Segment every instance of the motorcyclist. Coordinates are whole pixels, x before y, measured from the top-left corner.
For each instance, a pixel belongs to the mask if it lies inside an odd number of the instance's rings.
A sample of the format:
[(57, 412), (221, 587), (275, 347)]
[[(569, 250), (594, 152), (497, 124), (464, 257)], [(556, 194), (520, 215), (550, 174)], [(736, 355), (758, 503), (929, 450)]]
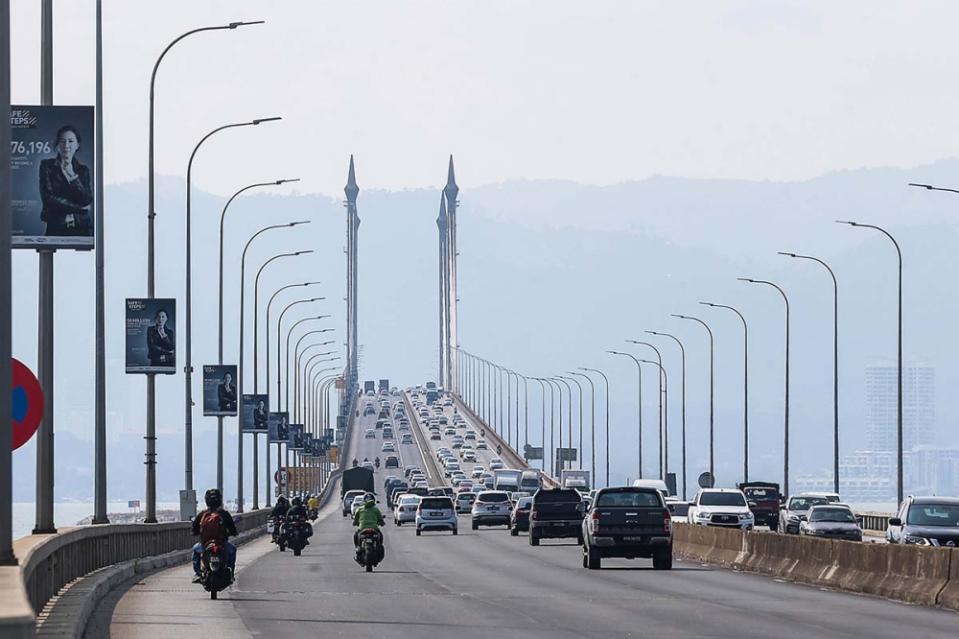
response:
[(380, 466), (380, 458), (377, 456), (374, 461), (374, 466), (377, 468), (381, 467)]
[(355, 457), (352, 461), (352, 465), (353, 467), (357, 467), (358, 465), (358, 461)]
[(314, 494), (309, 497), (307, 504), (308, 511), (312, 512), (318, 510), (319, 506), (319, 501), (316, 495)]
[(497, 445), (497, 454), (502, 454), (502, 447), (501, 445)]
[(280, 524), (279, 519), (286, 517), (290, 506), (286, 496), (281, 494), (278, 498), (271, 512), (270, 517), (274, 521), (273, 539), (274, 543), (280, 532)]
[(381, 512), (376, 505), (376, 500), (373, 493), (367, 493), (364, 497), (363, 505), (358, 509), (353, 518), (353, 523), (357, 528), (354, 534), (354, 546), (358, 546), (359, 538), (359, 532), (366, 529), (373, 529), (379, 534), (381, 546), (383, 543), (383, 536), (380, 530), (380, 526), (385, 525), (385, 521)]
[(293, 498), (288, 512), (286, 516), (287, 522), (299, 521), (305, 526), (307, 533), (307, 544), (309, 544), (308, 538), (312, 536), (313, 530), (311, 524), (307, 520), (307, 511), (302, 502), (301, 498), (297, 496)]
[(235, 567), (236, 555), (236, 547), (228, 541), (228, 537), (238, 535), (234, 520), (230, 513), (223, 508), (222, 494), (217, 488), (207, 490), (204, 497), (207, 508), (199, 513), (192, 522), (192, 532), (194, 536), (200, 537), (200, 541), (193, 546), (193, 553), (194, 583), (199, 583), (201, 579), (200, 566), (202, 553), (206, 545), (213, 540), (222, 544), (227, 552), (227, 563), (230, 570), (232, 580)]

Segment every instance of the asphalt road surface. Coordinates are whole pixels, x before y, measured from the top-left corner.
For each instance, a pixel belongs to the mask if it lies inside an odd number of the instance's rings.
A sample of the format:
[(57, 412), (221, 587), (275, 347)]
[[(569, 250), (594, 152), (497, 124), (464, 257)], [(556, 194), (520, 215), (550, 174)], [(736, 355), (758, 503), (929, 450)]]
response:
[[(529, 547), (525, 534), (512, 538), (503, 526), (471, 531), (464, 515), (458, 537), (446, 532), (425, 532), (418, 538), (412, 526), (385, 528), (386, 560), (370, 575), (352, 560), (352, 526), (332, 505), (301, 558), (278, 551), (262, 541), (242, 550), (237, 582), (218, 602), (205, 601), (206, 592), (170, 577), (182, 568), (152, 574), (112, 600), (111, 636), (183, 637), (202, 621), (190, 615), (204, 614), (225, 630), (216, 636), (318, 637), (454, 637), (458, 639), (500, 637), (604, 637), (955, 637), (959, 619), (954, 613), (780, 582), (764, 577), (677, 561), (672, 571), (652, 571), (650, 560), (606, 560), (602, 571), (582, 569), (580, 548), (562, 541), (543, 541), (539, 548)], [(362, 432), (376, 420), (359, 419), (349, 458), (380, 455), (381, 438), (363, 439)], [(166, 599), (164, 589), (185, 598), (181, 613), (157, 614)], [(417, 463), (418, 447), (402, 446), (403, 463)], [(378, 489), (388, 472), (376, 472)], [(147, 622), (136, 635), (137, 618)]]

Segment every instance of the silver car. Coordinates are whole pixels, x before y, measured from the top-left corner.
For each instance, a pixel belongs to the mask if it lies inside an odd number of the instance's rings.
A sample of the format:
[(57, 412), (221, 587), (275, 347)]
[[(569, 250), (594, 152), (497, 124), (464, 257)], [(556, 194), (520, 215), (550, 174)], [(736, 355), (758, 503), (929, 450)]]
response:
[(394, 509), (394, 521), (395, 525), (400, 526), (404, 523), (415, 522), (417, 507), (420, 501), (420, 496), (408, 494), (402, 494), (396, 501), (396, 505)]
[(478, 493), (472, 508), (472, 529), (477, 530), (480, 525), (488, 526), (499, 525), (509, 525), (512, 506), (507, 491), (483, 491)]

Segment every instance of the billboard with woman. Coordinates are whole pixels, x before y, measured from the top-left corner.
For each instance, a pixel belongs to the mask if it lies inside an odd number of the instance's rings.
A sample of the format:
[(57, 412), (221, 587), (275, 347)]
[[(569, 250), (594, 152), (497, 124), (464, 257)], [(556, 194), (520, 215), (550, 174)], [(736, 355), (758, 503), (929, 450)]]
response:
[(234, 416), (238, 415), (237, 404), (237, 389), (236, 385), (237, 365), (203, 365), (203, 416)]
[(89, 106), (31, 106), (17, 105), (11, 107), (10, 117), (11, 137), (11, 182), (12, 244), (14, 248), (59, 248), (94, 249), (94, 190), (94, 108)]
[(240, 419), (241, 431), (248, 433), (267, 433), (269, 426), (269, 399), (267, 394), (242, 394), (242, 401)]
[(126, 303), (125, 327), (126, 331), (126, 373), (174, 374), (176, 370), (175, 307), (175, 298), (127, 298)]

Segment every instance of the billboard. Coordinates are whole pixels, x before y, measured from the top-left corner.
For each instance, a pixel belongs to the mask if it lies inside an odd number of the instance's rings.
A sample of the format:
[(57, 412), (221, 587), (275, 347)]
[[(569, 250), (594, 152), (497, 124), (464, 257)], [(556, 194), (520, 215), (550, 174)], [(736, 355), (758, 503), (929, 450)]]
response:
[(57, 248), (94, 249), (95, 184), (94, 141), (94, 108), (90, 106), (12, 105), (9, 122), (11, 129), (11, 184), (12, 248)]
[(288, 412), (273, 412), (269, 413), (269, 434), (268, 443), (288, 444), (289, 440), (289, 436), (288, 423), (289, 425)]
[(303, 450), (304, 446), (304, 424), (289, 424), (289, 440), (288, 449), (294, 451), (299, 450)]
[(247, 433), (264, 433), (268, 432), (269, 415), (269, 399), (267, 394), (243, 394), (242, 398), (240, 416), (240, 424), (242, 432)]
[(203, 416), (237, 416), (237, 389), (236, 385), (237, 371), (237, 365), (203, 365)]
[(126, 344), (125, 364), (127, 373), (160, 374), (174, 374), (176, 369), (175, 308), (175, 298), (127, 298), (125, 314)]

